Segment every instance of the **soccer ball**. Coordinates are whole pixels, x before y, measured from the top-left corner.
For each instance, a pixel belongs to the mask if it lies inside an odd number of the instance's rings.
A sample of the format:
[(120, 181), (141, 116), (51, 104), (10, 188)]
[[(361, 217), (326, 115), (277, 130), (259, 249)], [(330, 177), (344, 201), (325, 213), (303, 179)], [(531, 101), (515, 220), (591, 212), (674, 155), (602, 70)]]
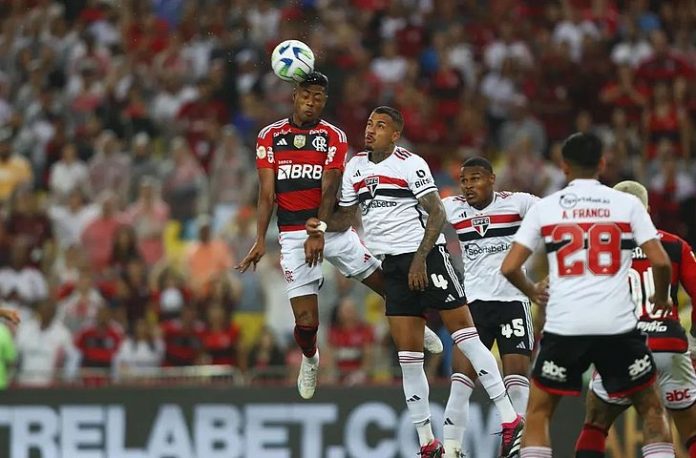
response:
[(281, 80), (303, 82), (314, 69), (314, 55), (311, 49), (303, 42), (296, 40), (287, 40), (277, 45), (271, 56), (271, 64), (274, 72)]

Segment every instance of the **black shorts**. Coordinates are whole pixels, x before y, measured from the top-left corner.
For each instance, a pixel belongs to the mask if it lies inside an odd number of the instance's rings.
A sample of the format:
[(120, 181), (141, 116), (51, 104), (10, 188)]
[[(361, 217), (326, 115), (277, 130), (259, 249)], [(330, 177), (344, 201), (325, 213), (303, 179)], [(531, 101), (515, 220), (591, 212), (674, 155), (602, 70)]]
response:
[(495, 341), (497, 341), (500, 354), (519, 354), (530, 356), (532, 352), (534, 341), (534, 337), (530, 306), (529, 301), (481, 301), (477, 300), (468, 304), (480, 338), (484, 345), (490, 349)]
[(386, 316), (423, 316), (423, 312), (427, 309), (446, 310), (453, 309), (466, 304), (466, 299), (460, 277), (452, 265), (448, 251), (443, 245), (436, 245), (427, 256), (426, 261), (428, 280), (428, 287), (423, 291), (413, 291), (409, 288), (408, 275), (414, 253), (410, 253), (398, 255), (386, 255), (382, 263), (382, 268), (385, 278)]
[(618, 397), (627, 396), (648, 386), (654, 382), (656, 369), (652, 354), (647, 345), (646, 336), (637, 330), (624, 334), (612, 335), (578, 336), (564, 336), (545, 332), (541, 340), (539, 353), (533, 369), (533, 381), (542, 389), (552, 394), (563, 395), (579, 395), (582, 389), (582, 375), (592, 363), (601, 376), (606, 390), (610, 397)]

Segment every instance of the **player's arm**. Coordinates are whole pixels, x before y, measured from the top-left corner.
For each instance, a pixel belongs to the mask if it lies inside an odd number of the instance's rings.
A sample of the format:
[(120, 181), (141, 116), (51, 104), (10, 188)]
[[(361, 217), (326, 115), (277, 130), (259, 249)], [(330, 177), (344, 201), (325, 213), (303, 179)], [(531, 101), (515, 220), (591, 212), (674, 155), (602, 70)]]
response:
[(651, 264), (655, 288), (653, 297), (650, 301), (654, 303), (653, 308), (654, 313), (660, 311), (665, 315), (671, 311), (672, 305), (669, 295), (669, 289), (671, 277), (671, 262), (659, 239), (655, 238), (647, 241), (640, 245), (641, 248)]
[[(322, 227), (321, 222), (326, 223), (331, 217), (334, 209), (336, 205), (337, 197), (341, 182), (342, 170), (334, 168), (332, 169), (325, 169), (322, 176), (321, 198), (318, 213), (318, 222), (311, 218), (306, 223), (307, 226), (312, 225), (316, 230), (307, 233), (311, 236), (304, 243), (306, 262), (311, 266), (318, 264), (321, 260), (323, 256), (324, 242), (324, 231), (321, 230)], [(328, 222), (326, 227), (323, 229), (328, 231)]]
[(514, 286), (530, 298), (534, 302), (541, 305), (545, 305), (548, 300), (548, 278), (534, 284), (525, 274), (522, 269), (524, 264), (533, 252), (534, 247), (538, 245), (541, 238), (541, 225), (539, 219), (539, 205), (533, 205), (526, 214), (520, 227), (515, 235), (514, 241), (503, 262), (500, 268), (502, 275)]
[[(350, 178), (352, 168), (356, 162), (350, 161), (347, 165), (341, 181), (341, 196), (339, 202), (338, 209), (331, 213), (335, 205), (335, 199), (333, 200), (326, 219), (312, 218), (308, 219), (306, 226), (307, 233), (312, 237), (323, 231), (336, 232), (342, 232), (348, 230), (356, 220), (357, 210), (359, 200)], [(336, 189), (332, 195), (337, 195)], [(327, 225), (324, 228), (322, 222)], [(321, 193), (325, 194), (324, 189)]]
[(271, 168), (258, 168), (259, 186), (257, 209), (257, 236), (256, 241), (245, 258), (235, 268), (244, 273), (252, 264), (255, 271), (257, 264), (265, 253), (265, 241), (268, 228), (273, 211), (275, 198), (275, 181), (274, 170)]
[(421, 195), (418, 199), (419, 204), (428, 213), (428, 219), (424, 230), (424, 234), (419, 246), (415, 253), (409, 270), (408, 279), (410, 289), (423, 291), (428, 285), (426, 258), (434, 246), (442, 231), (446, 218), (446, 212), (443, 204), (436, 189)]

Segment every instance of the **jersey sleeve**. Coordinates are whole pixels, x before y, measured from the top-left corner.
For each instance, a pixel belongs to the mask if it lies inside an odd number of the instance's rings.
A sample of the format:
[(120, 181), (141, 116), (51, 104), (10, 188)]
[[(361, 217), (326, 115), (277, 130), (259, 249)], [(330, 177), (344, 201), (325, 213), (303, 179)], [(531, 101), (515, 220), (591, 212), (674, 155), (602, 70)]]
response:
[(343, 131), (337, 128), (332, 128), (330, 131), (328, 149), (324, 169), (333, 169), (344, 170), (346, 164), (346, 160), (348, 148), (347, 137)]
[[(696, 254), (694, 254), (692, 247), (685, 241), (681, 240), (681, 259), (679, 275), (680, 282), (684, 289), (690, 297), (692, 304), (696, 303)], [(696, 318), (696, 306), (693, 310)]]
[(409, 188), (417, 199), (431, 192), (438, 191), (428, 164), (425, 160), (417, 156), (412, 156), (408, 162), (408, 166), (406, 180)]
[(529, 250), (534, 251), (539, 244), (541, 237), (541, 225), (539, 203), (532, 206), (526, 213), (520, 226), (514, 237), (513, 241), (528, 248)]
[(445, 209), (446, 218), (449, 223), (452, 224), (456, 213), (455, 210), (456, 202), (453, 197), (447, 197), (442, 199), (443, 205)]
[(632, 207), (630, 215), (630, 223), (636, 244), (640, 246), (650, 240), (659, 238), (658, 233), (647, 211), (643, 205), (635, 196), (629, 196)]
[(346, 206), (346, 207), (358, 204), (358, 195), (352, 182), (352, 169), (354, 168), (355, 160), (348, 161), (348, 163), (342, 177), (341, 195), (339, 199), (339, 205), (342, 206)]
[(520, 197), (520, 216), (524, 217), (534, 204), (535, 204), (541, 199), (533, 194), (525, 193), (517, 193)]
[(268, 168), (274, 168), (274, 157), (272, 135), (268, 132), (263, 132), (267, 129), (264, 129), (257, 138), (256, 149), (256, 165), (257, 169)]

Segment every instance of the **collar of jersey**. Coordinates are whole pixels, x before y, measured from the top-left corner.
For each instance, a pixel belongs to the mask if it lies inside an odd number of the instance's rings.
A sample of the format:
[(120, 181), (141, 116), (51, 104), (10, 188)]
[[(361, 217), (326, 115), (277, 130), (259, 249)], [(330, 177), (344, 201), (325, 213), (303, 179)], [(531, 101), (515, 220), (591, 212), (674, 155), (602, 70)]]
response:
[(471, 205), (471, 208), (476, 212), (480, 212), (478, 213), (484, 212), (487, 210), (496, 202), (497, 198), (497, 193), (495, 192), (493, 192), (493, 198), (489, 204), (485, 207), (481, 209), (476, 208)]
[(597, 185), (602, 184), (596, 179), (574, 179), (567, 185), (569, 186), (586, 184), (590, 184)]
[(290, 126), (298, 129), (305, 130), (311, 129), (317, 126), (321, 121), (321, 119), (319, 119), (314, 123), (301, 126), (298, 125), (293, 122), (292, 117), (291, 115), (288, 119)]

